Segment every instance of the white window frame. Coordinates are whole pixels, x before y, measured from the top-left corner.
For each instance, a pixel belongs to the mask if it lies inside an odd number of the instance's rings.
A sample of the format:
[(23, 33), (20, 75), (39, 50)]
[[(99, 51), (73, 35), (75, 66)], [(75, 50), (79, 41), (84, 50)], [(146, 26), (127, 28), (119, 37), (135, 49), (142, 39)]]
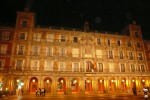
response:
[(53, 71), (53, 61), (47, 60), (45, 62), (44, 70), (47, 71)]
[(77, 48), (73, 48), (72, 51), (72, 57), (79, 57), (79, 49)]
[(49, 56), (53, 56), (53, 47), (47, 47), (46, 50), (46, 55)]
[[(73, 62), (72, 65), (72, 71), (75, 72), (80, 72), (80, 63), (78, 62)], [(74, 67), (76, 67), (75, 65), (76, 63), (78, 68), (78, 70), (76, 70), (77, 68)]]
[(35, 70), (38, 71), (39, 69), (39, 60), (32, 60), (31, 63), (31, 70)]
[(46, 36), (47, 42), (54, 42), (54, 34), (50, 34), (48, 32)]
[(59, 62), (59, 71), (65, 71), (66, 69), (66, 62)]
[(8, 45), (6, 44), (0, 44), (0, 54), (6, 54), (7, 53)]

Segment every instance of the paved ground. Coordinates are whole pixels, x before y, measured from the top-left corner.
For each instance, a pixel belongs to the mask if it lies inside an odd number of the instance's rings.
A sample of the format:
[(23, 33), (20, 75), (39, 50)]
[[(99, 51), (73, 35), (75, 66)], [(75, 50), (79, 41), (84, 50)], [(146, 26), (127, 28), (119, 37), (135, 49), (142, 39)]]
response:
[(144, 100), (143, 95), (133, 96), (134, 95), (124, 94), (76, 94), (68, 95), (59, 94), (55, 95), (51, 95), (41, 96), (29, 95), (25, 95), (21, 96), (23, 95), (16, 96), (16, 95), (4, 97), (5, 98), (0, 98), (0, 100)]

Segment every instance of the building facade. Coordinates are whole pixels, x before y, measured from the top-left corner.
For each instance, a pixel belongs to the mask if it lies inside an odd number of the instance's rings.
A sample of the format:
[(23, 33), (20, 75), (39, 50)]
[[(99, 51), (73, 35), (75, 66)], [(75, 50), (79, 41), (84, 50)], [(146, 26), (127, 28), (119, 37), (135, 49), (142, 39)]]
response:
[[(147, 60), (147, 55), (148, 51), (145, 47), (148, 43), (143, 40), (140, 26), (135, 24), (131, 24), (126, 27), (123, 31), (124, 35), (119, 35), (119, 33), (103, 32), (91, 32), (87, 30), (81, 31), (73, 29), (72, 30), (62, 29), (64, 28), (58, 29), (50, 27), (49, 28), (35, 27), (35, 14), (31, 12), (17, 12), (16, 26), (12, 29), (12, 34), (8, 34), (12, 37), (11, 41), (7, 41), (7, 46), (3, 48), (4, 42), (0, 42), (0, 54), (1, 86), (1, 90), (7, 90), (13, 93), (15, 93), (17, 89), (23, 89), (25, 93), (35, 93), (35, 90), (39, 88), (45, 88), (48, 94), (58, 94), (63, 93), (67, 94), (76, 93), (132, 93), (132, 89), (134, 88), (138, 91), (141, 91), (144, 86), (150, 86), (150, 73), (149, 75), (150, 67), (149, 60)], [(0, 34), (5, 34), (2, 31)], [(8, 30), (11, 30), (9, 27)], [(5, 52), (5, 54), (2, 53)]]

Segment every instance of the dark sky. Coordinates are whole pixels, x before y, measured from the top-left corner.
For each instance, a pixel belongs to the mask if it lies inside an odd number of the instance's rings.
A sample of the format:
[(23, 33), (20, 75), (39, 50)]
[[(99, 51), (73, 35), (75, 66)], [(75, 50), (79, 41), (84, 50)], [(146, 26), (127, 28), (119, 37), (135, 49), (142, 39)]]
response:
[(90, 25), (90, 29), (93, 30), (105, 31), (120, 32), (127, 24), (132, 22), (134, 20), (137, 24), (141, 25), (144, 40), (145, 39), (150, 39), (150, 0), (1, 0), (0, 3), (0, 14), (1, 12), (0, 18), (0, 22), (1, 24), (6, 23), (14, 24), (15, 26), (16, 16), (16, 11), (23, 11), (26, 6), (29, 6), (31, 11), (35, 12), (37, 16), (37, 25), (44, 26), (56, 26), (60, 27), (77, 28), (81, 29), (82, 28), (85, 21), (88, 21)]

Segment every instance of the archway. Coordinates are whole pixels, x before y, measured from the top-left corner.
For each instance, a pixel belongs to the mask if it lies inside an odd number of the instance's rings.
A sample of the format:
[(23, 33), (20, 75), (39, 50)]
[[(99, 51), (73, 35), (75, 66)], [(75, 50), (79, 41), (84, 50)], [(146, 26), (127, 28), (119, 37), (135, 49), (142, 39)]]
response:
[(15, 77), (14, 80), (14, 84), (13, 91), (14, 93), (12, 94), (17, 94), (17, 95), (21, 94), (21, 90), (23, 90), (24, 86), (24, 80), (20, 77)]
[(79, 80), (77, 78), (73, 78), (71, 81), (71, 86), (72, 92), (78, 92), (79, 88)]
[(38, 90), (38, 79), (36, 77), (32, 77), (30, 80), (29, 87), (30, 92), (35, 92), (36, 90), (37, 88)]
[(85, 91), (88, 92), (92, 92), (93, 91), (92, 86), (92, 79), (91, 78), (87, 78), (85, 81)]
[(111, 78), (109, 81), (110, 91), (111, 92), (113, 93), (116, 92), (116, 83), (115, 78)]
[(44, 80), (44, 87), (46, 91), (46, 93), (50, 93), (51, 91), (51, 87), (52, 79), (50, 77), (46, 77)]
[(121, 80), (121, 89), (123, 92), (127, 92), (126, 80), (127, 79), (123, 78)]
[(98, 81), (98, 88), (99, 86), (98, 91), (102, 93), (103, 91), (104, 93), (104, 79), (103, 78), (99, 78)]
[(132, 91), (134, 95), (137, 95), (137, 90), (136, 83), (136, 79), (134, 78), (132, 78), (131, 83), (132, 87)]
[(66, 89), (66, 80), (63, 78), (59, 78), (58, 81), (58, 92), (64, 92)]
[(145, 80), (146, 82), (145, 78), (142, 78), (141, 81), (141, 88), (144, 89), (142, 88), (146, 87)]

